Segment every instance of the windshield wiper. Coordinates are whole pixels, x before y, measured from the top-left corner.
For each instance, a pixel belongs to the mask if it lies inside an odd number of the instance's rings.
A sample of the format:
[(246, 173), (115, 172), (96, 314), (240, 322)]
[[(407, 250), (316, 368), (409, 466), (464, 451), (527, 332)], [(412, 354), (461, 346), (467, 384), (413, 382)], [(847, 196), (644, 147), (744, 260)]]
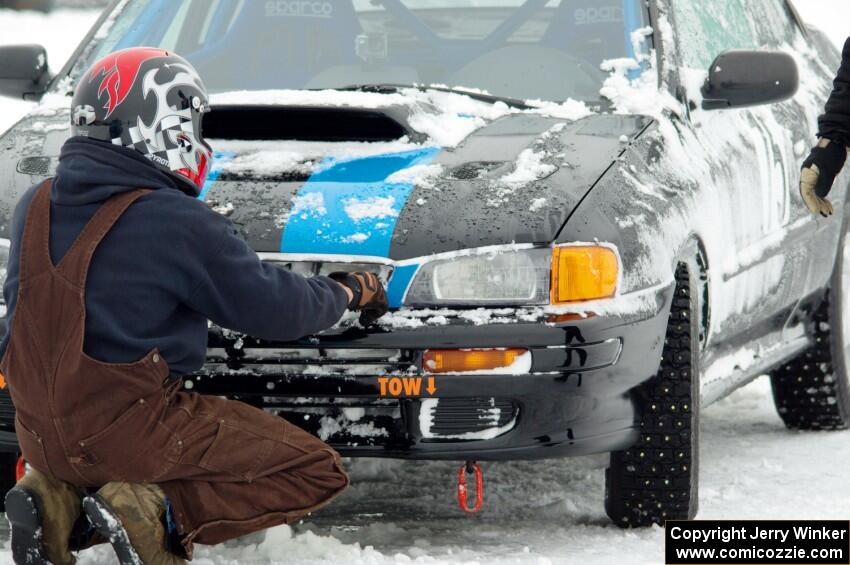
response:
[(390, 83), (365, 83), (363, 84), (355, 84), (334, 88), (334, 90), (345, 91), (354, 91), (384, 93), (394, 93), (404, 89), (414, 89), (422, 91), (435, 91), (459, 94), (467, 96), (473, 99), (491, 103), (502, 102), (510, 106), (523, 110), (533, 109), (533, 107), (520, 100), (508, 97), (498, 96), (459, 89), (455, 89), (446, 87), (412, 84)]

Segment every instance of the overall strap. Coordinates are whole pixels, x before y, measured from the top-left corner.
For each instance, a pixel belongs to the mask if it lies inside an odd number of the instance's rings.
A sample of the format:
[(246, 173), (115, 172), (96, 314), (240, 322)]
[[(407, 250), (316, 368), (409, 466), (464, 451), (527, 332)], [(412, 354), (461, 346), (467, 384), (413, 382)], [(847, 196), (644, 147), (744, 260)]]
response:
[(138, 189), (119, 194), (108, 199), (97, 211), (81, 232), (74, 243), (56, 267), (59, 273), (68, 281), (79, 288), (84, 289), (89, 267), (93, 254), (102, 240), (128, 208), (139, 198), (151, 191), (149, 190)]
[(49, 247), (50, 219), (50, 198), (53, 179), (47, 179), (37, 189), (28, 209), (25, 225), (22, 236), (19, 273), (19, 284), (24, 287), (30, 279), (52, 268)]

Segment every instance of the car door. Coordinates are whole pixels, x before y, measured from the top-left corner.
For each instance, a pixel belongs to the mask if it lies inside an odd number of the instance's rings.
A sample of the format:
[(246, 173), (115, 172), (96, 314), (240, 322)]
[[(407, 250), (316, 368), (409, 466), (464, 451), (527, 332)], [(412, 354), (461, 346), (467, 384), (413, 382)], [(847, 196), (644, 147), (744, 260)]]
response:
[(718, 350), (763, 338), (762, 346), (778, 341), (783, 320), (776, 321), (778, 314), (796, 302), (805, 283), (810, 260), (804, 248), (790, 234), (799, 229), (810, 229), (810, 218), (803, 214), (801, 200), (795, 191), (801, 140), (811, 137), (810, 124), (804, 112), (810, 101), (796, 99), (777, 104), (744, 109), (702, 110), (700, 88), (715, 57), (728, 49), (772, 49), (793, 38), (793, 31), (777, 16), (785, 11), (783, 0), (673, 0), (671, 4), (675, 33), (679, 75), (691, 108), (689, 119), (701, 153), (692, 158), (706, 160), (708, 175), (698, 180), (705, 209), (717, 216), (704, 223), (701, 236), (706, 251), (710, 274), (710, 313), (709, 343)]
[(817, 120), (832, 89), (832, 82), (840, 62), (840, 51), (819, 30), (805, 29), (791, 6), (791, 1), (765, 3), (770, 10), (765, 10), (764, 21), (773, 33), (780, 34), (775, 40), (797, 47), (801, 54), (797, 59), (801, 80), (801, 91), (793, 104), (783, 104), (774, 108), (775, 117), (784, 130), (781, 134), (788, 137), (794, 145), (796, 161), (791, 170), (791, 224), (794, 229), (789, 231), (785, 245), (804, 254), (808, 262), (806, 277), (799, 276), (793, 277), (799, 288), (797, 295), (802, 299), (825, 287), (832, 273), (839, 236), (845, 224), (845, 203), (847, 199), (848, 181), (847, 171), (837, 179), (829, 197), (835, 205), (836, 215), (827, 219), (811, 214), (803, 203), (798, 190), (799, 168), (816, 140)]

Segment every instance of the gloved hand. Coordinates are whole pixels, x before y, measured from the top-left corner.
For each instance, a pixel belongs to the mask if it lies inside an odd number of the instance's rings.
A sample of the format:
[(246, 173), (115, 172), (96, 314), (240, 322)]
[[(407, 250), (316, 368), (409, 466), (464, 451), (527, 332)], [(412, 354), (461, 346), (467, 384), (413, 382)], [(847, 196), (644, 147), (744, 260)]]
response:
[(359, 320), (362, 326), (371, 325), (388, 311), (388, 302), (384, 287), (378, 278), (373, 273), (359, 272), (334, 272), (328, 276), (352, 291), (353, 297), (349, 304), (349, 309), (361, 312)]
[(843, 144), (822, 138), (812, 150), (809, 156), (803, 164), (801, 173), (800, 190), (801, 195), (810, 212), (827, 217), (833, 214), (833, 206), (826, 197), (831, 189), (836, 178), (844, 166), (847, 156), (847, 149)]

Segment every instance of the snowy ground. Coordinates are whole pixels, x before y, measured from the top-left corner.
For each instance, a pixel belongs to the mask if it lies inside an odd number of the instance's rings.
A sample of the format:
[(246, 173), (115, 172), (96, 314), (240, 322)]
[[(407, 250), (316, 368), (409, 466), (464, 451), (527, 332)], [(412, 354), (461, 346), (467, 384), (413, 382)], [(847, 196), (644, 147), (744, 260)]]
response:
[[(470, 518), (458, 511), (454, 497), (455, 463), (410, 463), (376, 460), (357, 460), (349, 465), (354, 485), (334, 504), (292, 528), (284, 526), (261, 536), (214, 548), (201, 547), (195, 562), (200, 565), (246, 563), (318, 564), (323, 563), (367, 564), (412, 563), (432, 564), (453, 563), (507, 564), (656, 565), (663, 561), (663, 531), (659, 528), (643, 531), (623, 531), (611, 525), (603, 513), (603, 475), (606, 457), (588, 457), (562, 460), (485, 464), (485, 511)], [(700, 519), (846, 519), (850, 511), (850, 487), (845, 476), (850, 463), (850, 432), (826, 433), (801, 433), (786, 431), (773, 409), (768, 382), (765, 377), (704, 411), (702, 429)], [(80, 565), (104, 565), (115, 562), (108, 548), (96, 548), (81, 555)], [(0, 563), (10, 555), (0, 550)]]
[[(610, 525), (603, 513), (603, 475), (606, 457), (485, 465), (485, 512), (470, 518), (459, 513), (454, 498), (455, 463), (404, 463), (369, 460), (352, 462), (350, 469), (354, 485), (337, 503), (293, 528), (281, 527), (264, 535), (213, 549), (201, 548), (196, 562), (204, 565), (255, 562), (306, 563), (497, 563), (656, 564), (662, 562), (663, 538), (661, 529), (625, 533)], [(760, 380), (704, 411), (702, 429), (700, 518), (846, 518), (850, 512), (850, 491), (845, 471), (850, 465), (849, 432), (825, 434), (787, 432), (773, 410), (767, 379)], [(48, 16), (0, 10), (0, 43), (43, 42), (48, 48), (53, 68), (59, 69), (95, 16), (96, 12), (60, 10)], [(802, 15), (821, 26), (840, 45), (850, 32), (850, 3), (845, 0), (797, 0)], [(0, 132), (15, 122), (29, 107), (29, 103), (0, 100)], [(99, 548), (82, 554), (82, 565), (115, 562), (107, 549)], [(0, 529), (0, 563), (10, 562), (7, 531)]]
[[(0, 44), (20, 44), (39, 43), (46, 47), (51, 68), (56, 71), (62, 68), (82, 38), (98, 17), (98, 12), (90, 10), (74, 10), (64, 9), (55, 11), (49, 15), (33, 12), (18, 12), (0, 9)], [(4, 131), (24, 115), (34, 104), (0, 97), (0, 132)]]

